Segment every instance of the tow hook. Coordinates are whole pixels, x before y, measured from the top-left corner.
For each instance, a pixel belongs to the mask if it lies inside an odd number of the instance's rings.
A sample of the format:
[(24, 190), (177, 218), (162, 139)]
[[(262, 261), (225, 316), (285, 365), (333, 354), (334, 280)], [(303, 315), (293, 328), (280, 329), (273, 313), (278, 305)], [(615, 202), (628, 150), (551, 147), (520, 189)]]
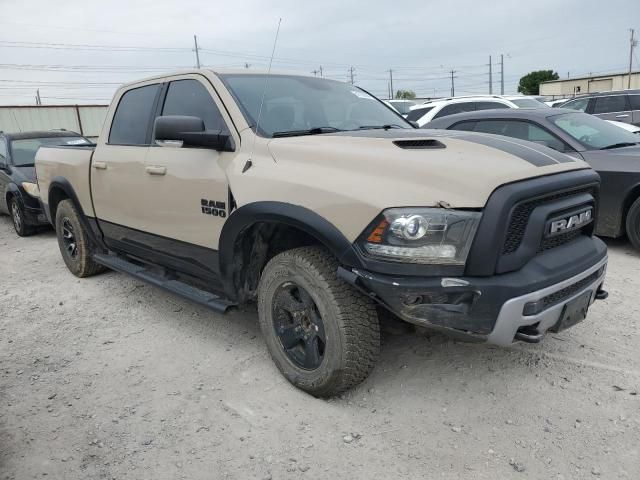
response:
[(603, 300), (609, 297), (609, 292), (603, 289), (599, 289), (596, 293), (595, 298), (595, 300)]

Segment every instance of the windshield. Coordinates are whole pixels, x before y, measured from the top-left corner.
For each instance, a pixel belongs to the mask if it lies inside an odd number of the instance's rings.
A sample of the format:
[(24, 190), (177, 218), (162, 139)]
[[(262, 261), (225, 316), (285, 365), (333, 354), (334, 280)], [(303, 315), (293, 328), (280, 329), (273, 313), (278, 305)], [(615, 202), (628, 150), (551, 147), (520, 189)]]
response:
[(549, 120), (562, 130), (572, 137), (589, 150), (594, 150), (627, 146), (638, 143), (638, 136), (631, 133), (610, 123), (588, 114), (575, 112), (557, 115), (548, 118)]
[(36, 153), (40, 146), (67, 145), (84, 145), (92, 143), (84, 137), (74, 136), (69, 137), (56, 137), (34, 138), (13, 140), (11, 143), (11, 161), (14, 166), (20, 167), (33, 166)]
[(529, 98), (523, 98), (519, 99), (511, 99), (510, 101), (520, 108), (549, 108), (547, 105), (535, 99)]
[[(322, 133), (326, 131), (351, 130), (388, 126), (404, 128), (413, 128), (402, 117), (388, 106), (355, 86), (331, 80), (298, 76), (269, 75), (266, 84), (266, 88), (258, 132), (262, 136), (273, 137), (275, 133), (294, 132), (298, 134)], [(265, 91), (266, 74), (246, 74), (238, 75), (231, 74), (220, 76), (240, 106), (247, 121), (251, 126), (255, 127), (262, 96)]]

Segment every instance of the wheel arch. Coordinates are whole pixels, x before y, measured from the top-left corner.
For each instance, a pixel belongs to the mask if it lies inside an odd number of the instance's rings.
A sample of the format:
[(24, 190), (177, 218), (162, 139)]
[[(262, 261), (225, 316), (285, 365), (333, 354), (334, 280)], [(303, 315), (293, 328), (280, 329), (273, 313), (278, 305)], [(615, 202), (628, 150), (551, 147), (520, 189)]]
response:
[(242, 301), (252, 298), (263, 267), (276, 253), (292, 248), (315, 244), (323, 245), (341, 264), (360, 267), (360, 262), (351, 242), (329, 221), (315, 212), (302, 206), (281, 202), (265, 201), (247, 204), (234, 211), (224, 224), (219, 241), (219, 268), (227, 294), (233, 298)]

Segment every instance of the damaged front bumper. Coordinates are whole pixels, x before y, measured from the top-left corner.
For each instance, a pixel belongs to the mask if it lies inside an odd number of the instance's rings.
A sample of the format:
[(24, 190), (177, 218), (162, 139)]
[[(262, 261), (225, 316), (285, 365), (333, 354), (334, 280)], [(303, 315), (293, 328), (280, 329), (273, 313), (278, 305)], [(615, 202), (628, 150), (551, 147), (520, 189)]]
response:
[(432, 277), (394, 276), (340, 267), (338, 275), (406, 321), (419, 325), (451, 331), (477, 341), (485, 341), (499, 345), (509, 345), (515, 340), (538, 342), (548, 330), (557, 330), (570, 325), (560, 321), (568, 305), (582, 297), (585, 308), (598, 298), (607, 296), (602, 288), (606, 272), (607, 258), (605, 243), (596, 238), (584, 238), (574, 244), (541, 253), (516, 272), (486, 277)]

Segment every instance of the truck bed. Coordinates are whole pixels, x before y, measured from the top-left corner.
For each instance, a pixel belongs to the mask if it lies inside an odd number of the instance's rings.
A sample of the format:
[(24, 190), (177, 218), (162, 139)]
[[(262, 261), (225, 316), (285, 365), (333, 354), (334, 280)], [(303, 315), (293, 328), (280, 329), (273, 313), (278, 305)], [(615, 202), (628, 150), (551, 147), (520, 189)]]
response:
[(96, 144), (73, 146), (53, 146), (41, 147), (36, 154), (35, 165), (37, 178), (42, 202), (48, 206), (52, 186), (57, 178), (64, 179), (71, 184), (86, 216), (95, 217), (90, 192), (90, 173), (91, 161)]

